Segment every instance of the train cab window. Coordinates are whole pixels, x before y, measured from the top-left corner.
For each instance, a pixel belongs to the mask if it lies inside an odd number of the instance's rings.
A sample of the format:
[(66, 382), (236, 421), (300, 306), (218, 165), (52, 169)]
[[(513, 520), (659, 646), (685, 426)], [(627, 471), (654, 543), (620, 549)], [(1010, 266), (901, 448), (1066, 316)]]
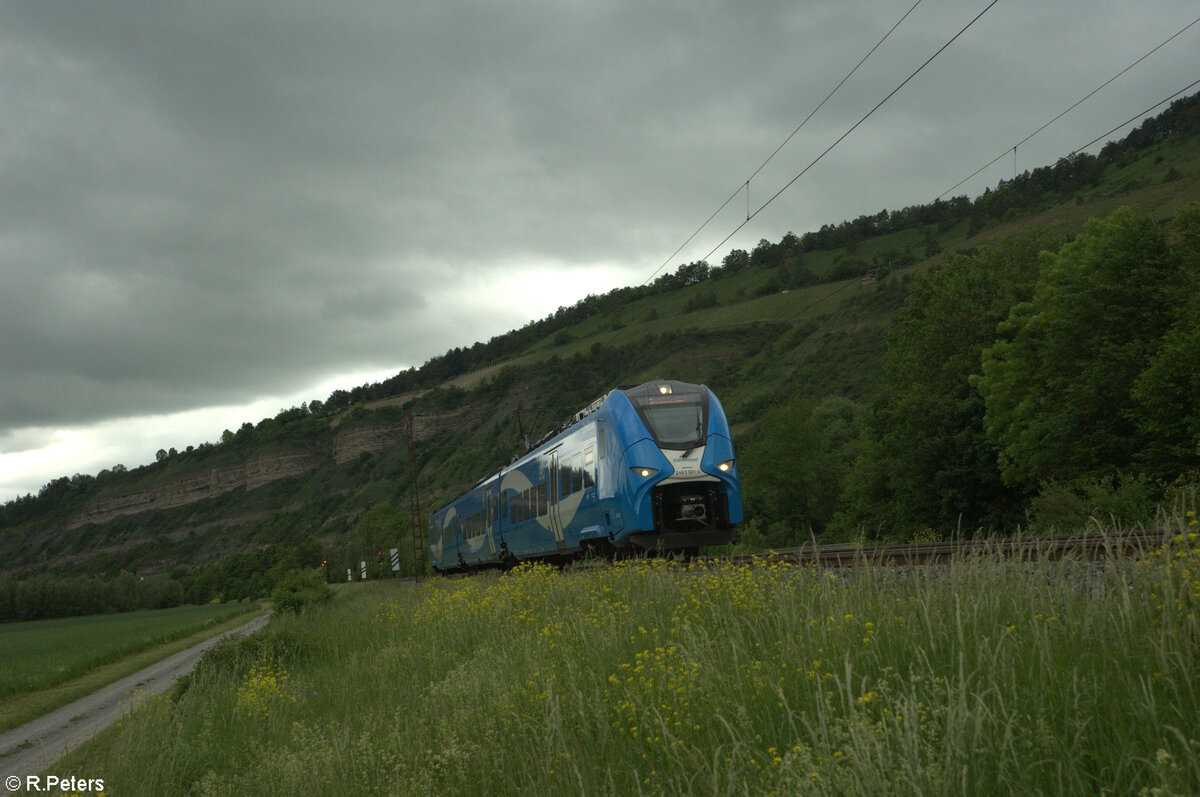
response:
[(709, 410), (708, 390), (702, 386), (672, 381), (647, 383), (624, 391), (648, 430), (661, 448), (675, 450), (691, 449), (705, 444)]

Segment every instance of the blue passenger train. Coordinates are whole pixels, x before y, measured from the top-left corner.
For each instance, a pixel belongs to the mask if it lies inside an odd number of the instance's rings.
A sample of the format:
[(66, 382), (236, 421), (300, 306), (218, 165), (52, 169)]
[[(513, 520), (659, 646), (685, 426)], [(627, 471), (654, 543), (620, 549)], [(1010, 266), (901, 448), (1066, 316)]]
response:
[(446, 572), (488, 566), (507, 566), (526, 559), (568, 559), (588, 552), (606, 556), (622, 552), (695, 552), (700, 546), (728, 543), (734, 525), (742, 521), (741, 495), (731, 432), (721, 404), (707, 386), (657, 379), (641, 385), (613, 390), (584, 409), (534, 448), (430, 516), (428, 532), (430, 562), (437, 571)]

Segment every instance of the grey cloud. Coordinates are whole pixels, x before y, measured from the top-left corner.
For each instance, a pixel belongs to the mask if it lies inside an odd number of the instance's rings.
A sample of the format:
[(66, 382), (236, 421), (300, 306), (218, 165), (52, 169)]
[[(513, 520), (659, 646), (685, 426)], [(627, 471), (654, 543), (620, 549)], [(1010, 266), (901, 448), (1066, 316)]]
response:
[[(553, 262), (580, 275), (581, 298), (593, 264), (619, 262), (646, 275), (743, 181), (912, 2), (612, 3), (290, 3), (13, 0), (0, 9), (0, 431), (189, 408), (303, 386), (336, 369), (392, 363), (400, 368), (524, 322), (516, 302), (497, 301), (493, 313), (469, 312), (446, 286), (471, 284), (498, 271)], [(1042, 4), (1031, 0), (1001, 5), (726, 249), (889, 207), (924, 203), (1192, 18), (1187, 2)], [(979, 9), (928, 0), (753, 183), (755, 206), (797, 173)], [(1088, 138), (1082, 134), (1190, 72), (1196, 36), (1175, 44), (1053, 135), (1022, 150), (1022, 169), (1054, 159)], [(680, 260), (700, 256), (737, 222), (745, 207), (731, 209)]]

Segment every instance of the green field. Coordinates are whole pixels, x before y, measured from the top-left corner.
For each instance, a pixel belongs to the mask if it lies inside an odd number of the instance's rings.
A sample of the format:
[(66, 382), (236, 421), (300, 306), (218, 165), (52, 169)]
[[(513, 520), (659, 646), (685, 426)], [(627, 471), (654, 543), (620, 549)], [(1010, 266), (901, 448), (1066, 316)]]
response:
[(824, 571), (781, 564), (684, 566), (657, 559), (560, 572), (545, 566), (523, 566), (505, 575), (345, 587), (332, 607), (297, 617), (278, 617), (264, 632), (210, 651), (178, 694), (151, 699), (110, 732), (56, 765), (57, 770), (101, 775), (113, 794), (949, 794), (1200, 794), (1200, 541), (1194, 513), (1179, 514), (1171, 543), (1124, 566), (1090, 567), (1048, 561), (1017, 566), (988, 555), (942, 567)]
[(57, 686), (100, 666), (156, 645), (189, 635), (207, 626), (213, 626), (257, 608), (257, 604), (217, 604), (202, 606), (187, 606), (168, 609), (4, 624), (0, 625), (0, 648), (4, 654), (0, 661), (0, 697), (5, 698)]

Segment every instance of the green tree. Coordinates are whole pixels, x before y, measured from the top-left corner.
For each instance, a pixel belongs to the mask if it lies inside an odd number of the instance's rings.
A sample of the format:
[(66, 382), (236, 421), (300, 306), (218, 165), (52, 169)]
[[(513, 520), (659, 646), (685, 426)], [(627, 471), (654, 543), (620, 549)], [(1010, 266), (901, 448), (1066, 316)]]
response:
[(1200, 469), (1200, 286), (1200, 204), (1190, 206), (1175, 219), (1174, 228), (1177, 238), (1175, 249), (1187, 274), (1190, 290), (1187, 300), (1180, 303), (1174, 322), (1163, 338), (1153, 360), (1133, 386), (1132, 395), (1138, 406), (1137, 419), (1140, 431), (1147, 437), (1147, 444), (1137, 457), (1148, 472), (1164, 480), (1189, 470)]
[(1015, 520), (1022, 496), (1002, 483), (993, 450), (984, 431), (984, 403), (969, 382), (979, 370), (982, 351), (994, 342), (996, 325), (1018, 303), (1031, 297), (1038, 272), (1038, 253), (1058, 242), (1044, 233), (1014, 237), (973, 254), (951, 256), (939, 270), (914, 278), (907, 301), (889, 339), (884, 381), (868, 423), (869, 445), (865, 445), (848, 483), (844, 503), (848, 508), (837, 524), (848, 531), (865, 526), (878, 535), (891, 533), (906, 537), (924, 527), (973, 529), (979, 526), (998, 528)]
[(863, 408), (849, 399), (830, 397), (820, 402), (804, 399), (771, 410), (764, 418), (754, 439), (746, 445), (740, 457), (748, 504), (766, 520), (768, 543), (773, 546), (797, 544), (823, 532), (837, 508), (842, 481), (854, 458), (854, 446), (858, 438)]
[(985, 424), (988, 437), (998, 448), (1001, 473), (1006, 483), (1034, 485), (1047, 480), (1109, 475), (1130, 466), (1147, 441), (1137, 422), (1138, 409), (1131, 392), (1140, 374), (1147, 368), (1172, 320), (1172, 308), (1179, 303), (1184, 271), (1168, 245), (1163, 229), (1144, 213), (1124, 207), (1102, 220), (1090, 220), (1083, 235), (1054, 254), (1043, 253), (1040, 278), (1033, 299), (1016, 306), (999, 329), (1001, 339), (983, 352), (982, 375), (973, 381), (986, 405)]

